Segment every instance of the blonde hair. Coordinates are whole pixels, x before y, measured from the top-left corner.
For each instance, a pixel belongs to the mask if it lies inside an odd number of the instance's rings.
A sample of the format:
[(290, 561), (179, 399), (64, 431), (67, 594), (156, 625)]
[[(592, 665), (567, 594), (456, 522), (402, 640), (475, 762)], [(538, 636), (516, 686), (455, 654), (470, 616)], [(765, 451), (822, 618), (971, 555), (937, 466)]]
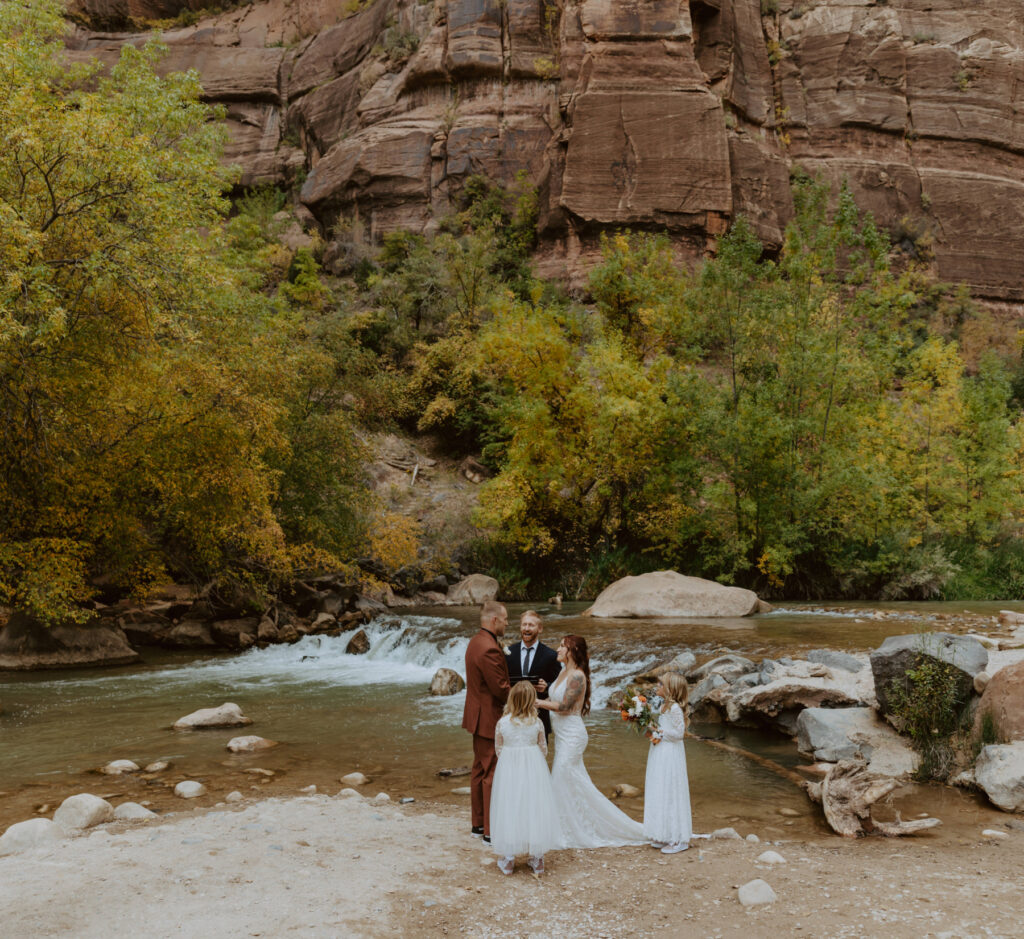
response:
[(662, 712), (667, 711), (673, 702), (678, 704), (685, 710), (689, 694), (689, 686), (684, 676), (677, 672), (668, 672), (660, 676), (660, 682), (665, 691), (664, 702), (662, 706)]
[(528, 681), (523, 680), (516, 683), (511, 690), (504, 710), (504, 714), (514, 719), (531, 721), (537, 719), (538, 715), (536, 705), (536, 692), (532, 684)]

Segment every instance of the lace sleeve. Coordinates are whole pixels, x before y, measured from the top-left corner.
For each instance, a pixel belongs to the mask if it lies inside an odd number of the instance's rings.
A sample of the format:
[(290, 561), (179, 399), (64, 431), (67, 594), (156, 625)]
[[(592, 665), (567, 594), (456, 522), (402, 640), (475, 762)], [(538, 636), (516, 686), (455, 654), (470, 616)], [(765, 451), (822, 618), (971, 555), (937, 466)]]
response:
[(543, 724), (539, 721), (537, 723), (537, 745), (546, 758), (548, 752), (546, 736), (544, 730)]
[(495, 756), (500, 756), (504, 743), (502, 731), (502, 721), (499, 721), (495, 729)]
[(669, 710), (660, 716), (659, 727), (664, 741), (677, 742), (684, 740), (686, 729), (686, 721), (682, 709), (677, 703), (673, 703)]

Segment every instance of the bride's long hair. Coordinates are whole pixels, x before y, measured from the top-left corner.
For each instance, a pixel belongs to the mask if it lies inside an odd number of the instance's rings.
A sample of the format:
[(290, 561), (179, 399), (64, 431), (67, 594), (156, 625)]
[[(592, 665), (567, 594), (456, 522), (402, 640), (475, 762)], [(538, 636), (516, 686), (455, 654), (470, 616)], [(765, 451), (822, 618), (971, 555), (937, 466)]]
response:
[(566, 635), (562, 641), (573, 664), (584, 674), (586, 682), (585, 695), (581, 715), (586, 715), (590, 710), (591, 680), (590, 675), (589, 658), (586, 641), (583, 637), (576, 635)]

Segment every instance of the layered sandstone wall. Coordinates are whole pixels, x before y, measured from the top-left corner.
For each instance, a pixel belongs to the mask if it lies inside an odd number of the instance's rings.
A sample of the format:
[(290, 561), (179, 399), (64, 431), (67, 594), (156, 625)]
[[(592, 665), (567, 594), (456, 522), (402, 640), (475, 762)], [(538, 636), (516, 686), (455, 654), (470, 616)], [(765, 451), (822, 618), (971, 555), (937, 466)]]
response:
[[(1020, 303), (1024, 294), (1024, 4), (1009, 0), (723, 0), (375, 0), (267, 0), (204, 19), (195, 26), (164, 33), (171, 50), (166, 68), (198, 68), (210, 99), (226, 105), (233, 142), (227, 157), (243, 166), (243, 185), (292, 180), (306, 173), (301, 197), (325, 227), (356, 216), (371, 239), (397, 228), (429, 229), (447, 209), (465, 177), (478, 172), (509, 184), (522, 170), (541, 188), (541, 262), (547, 273), (578, 274), (592, 254), (600, 231), (624, 226), (672, 230), (682, 254), (701, 257), (739, 212), (751, 219), (764, 243), (777, 246), (792, 209), (787, 179), (795, 164), (836, 181), (848, 177), (858, 200), (892, 231), (930, 231), (940, 277), (969, 284), (980, 296)], [(107, 16), (118, 2), (143, 17), (197, 6), (196, 0), (76, 0), (81, 11)], [(70, 41), (73, 54), (112, 58), (134, 35), (78, 31)]]

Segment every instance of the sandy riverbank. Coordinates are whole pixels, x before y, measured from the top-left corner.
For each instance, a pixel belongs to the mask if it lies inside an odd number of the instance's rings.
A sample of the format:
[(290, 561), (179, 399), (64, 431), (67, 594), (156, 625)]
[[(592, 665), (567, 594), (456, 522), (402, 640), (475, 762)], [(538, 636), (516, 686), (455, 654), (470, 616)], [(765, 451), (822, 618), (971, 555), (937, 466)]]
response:
[[(1019, 936), (1020, 883), (1024, 882), (1024, 822), (1005, 816), (1006, 840), (995, 844), (981, 839), (981, 825), (901, 840), (835, 838), (755, 844), (742, 841), (697, 842), (689, 852), (667, 858), (649, 848), (552, 853), (545, 876), (536, 879), (522, 866), (511, 879), (499, 874), (485, 845), (469, 835), (465, 809), (430, 803), (402, 805), (320, 795), (257, 801), (237, 807), (183, 812), (134, 827), (118, 822), (38, 853), (0, 858), (0, 921), (5, 939), (65, 936), (86, 939), (133, 933), (154, 937), (208, 936), (419, 937), (448, 935), (596, 937), (691, 936)], [(747, 910), (739, 904), (736, 887), (760, 876), (779, 896), (774, 905)], [(755, 861), (768, 848), (781, 853), (787, 863), (769, 868)]]

